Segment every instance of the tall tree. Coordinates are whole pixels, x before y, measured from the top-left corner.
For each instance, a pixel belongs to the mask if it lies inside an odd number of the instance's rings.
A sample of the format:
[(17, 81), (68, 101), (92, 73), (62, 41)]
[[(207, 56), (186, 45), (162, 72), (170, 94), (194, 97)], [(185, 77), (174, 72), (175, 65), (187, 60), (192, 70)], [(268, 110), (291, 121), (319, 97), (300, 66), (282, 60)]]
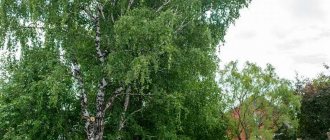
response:
[[(3, 81), (2, 100), (7, 100), (2, 107), (1, 115), (8, 113), (5, 108), (11, 105), (16, 109), (27, 110), (20, 104), (29, 103), (31, 109), (41, 111), (37, 106), (45, 107), (46, 100), (39, 100), (39, 96), (43, 96), (47, 99), (60, 94), (72, 94), (64, 97), (55, 108), (64, 112), (69, 111), (61, 106), (67, 103), (73, 111), (77, 113), (76, 96), (80, 99), (80, 117), (84, 123), (84, 129), (87, 139), (120, 138), (135, 135), (146, 137), (150, 135), (160, 138), (172, 135), (186, 135), (190, 137), (197, 137), (195, 133), (181, 127), (190, 123), (180, 116), (185, 109), (188, 120), (192, 121), (197, 114), (201, 117), (197, 123), (204, 124), (210, 124), (213, 119), (219, 121), (219, 116), (213, 114), (208, 123), (203, 122), (203, 115), (189, 107), (189, 101), (194, 101), (201, 106), (209, 106), (208, 100), (215, 94), (217, 87), (214, 80), (218, 62), (215, 53), (215, 46), (223, 40), (227, 28), (239, 15), (239, 10), (247, 5), (251, 0), (223, 0), (219, 1), (211, 0), (157, 0), (70, 0), (48, 1), (32, 0), (26, 1), (2, 0), (0, 10), (0, 34), (2, 47), (12, 54), (7, 60), (7, 79)], [(15, 135), (19, 134), (33, 139), (45, 127), (54, 127), (49, 124), (43, 124), (35, 129), (35, 133), (19, 130), (18, 126), (28, 129), (30, 124), (18, 120), (16, 125), (8, 125), (1, 133), (8, 135)], [(49, 135), (46, 137), (61, 138), (69, 137), (81, 128), (69, 128), (70, 136), (62, 133)], [(38, 93), (38, 100), (34, 105), (31, 100), (19, 99), (22, 95), (31, 98), (30, 94)], [(67, 82), (61, 82), (57, 90), (53, 90), (49, 79), (55, 79), (55, 83), (62, 79)], [(27, 90), (37, 83), (45, 83), (37, 86), (50, 88)], [(13, 80), (25, 74), (29, 74), (20, 80)], [(205, 90), (196, 89), (189, 84), (193, 84)], [(154, 120), (142, 120), (145, 115)], [(77, 120), (73, 120), (73, 124), (82, 124)], [(10, 87), (18, 90), (23, 92), (14, 92)], [(157, 112), (166, 117), (159, 118)], [(63, 121), (67, 124), (66, 117), (62, 117)], [(22, 81), (29, 86), (18, 87), (23, 85)], [(106, 130), (110, 135), (103, 136)], [(200, 99), (190, 99), (193, 97), (200, 97)], [(49, 115), (45, 113), (46, 118), (50, 119)], [(148, 127), (156, 128), (156, 131), (152, 130)], [(33, 115), (41, 116), (40, 112)], [(217, 127), (205, 126), (212, 129)], [(61, 98), (54, 98), (55, 102)], [(213, 109), (215, 111), (219, 114), (219, 110)], [(17, 57), (12, 56), (18, 53)], [(35, 52), (31, 50), (41, 50)], [(72, 102), (68, 103), (69, 98)], [(201, 136), (206, 134), (197, 134)]]

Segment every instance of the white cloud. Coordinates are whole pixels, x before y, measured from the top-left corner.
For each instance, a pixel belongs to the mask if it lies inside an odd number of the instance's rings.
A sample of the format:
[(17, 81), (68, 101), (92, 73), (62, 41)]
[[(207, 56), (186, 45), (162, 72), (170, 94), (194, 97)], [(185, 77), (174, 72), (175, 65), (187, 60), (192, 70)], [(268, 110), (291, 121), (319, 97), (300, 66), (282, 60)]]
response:
[(328, 61), (328, 59), (325, 54), (312, 54), (310, 55), (293, 55), (292, 58), (293, 59), (295, 63), (301, 64), (305, 64), (316, 65), (321, 63), (319, 62), (323, 63), (321, 62), (326, 63), (324, 62)]
[[(294, 18), (301, 18), (307, 20), (312, 20), (310, 19), (317, 20), (321, 20), (323, 19), (325, 15), (325, 11), (322, 9), (321, 4), (323, 3), (322, 0), (291, 0), (290, 6), (292, 7), (292, 13), (291, 13)], [(290, 0), (289, 1), (290, 3)]]
[(235, 25), (231, 26), (225, 38), (227, 43), (221, 49), (220, 57), (223, 63), (221, 64), (234, 60), (238, 60), (242, 62), (247, 61), (255, 62), (260, 65), (264, 65), (267, 63), (271, 63), (275, 67), (278, 74), (282, 77), (293, 79), (296, 71), (300, 74), (309, 77), (314, 77), (320, 72), (324, 70), (322, 66), (323, 63), (330, 63), (330, 0), (253, 0), (248, 9), (241, 10), (241, 17), (237, 20)]

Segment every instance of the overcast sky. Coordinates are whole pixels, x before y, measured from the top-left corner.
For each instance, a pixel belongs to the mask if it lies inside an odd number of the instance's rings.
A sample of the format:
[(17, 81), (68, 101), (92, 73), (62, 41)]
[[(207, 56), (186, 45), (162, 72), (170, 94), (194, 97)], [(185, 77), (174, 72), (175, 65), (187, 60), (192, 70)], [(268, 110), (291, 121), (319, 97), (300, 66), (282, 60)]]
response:
[(323, 63), (330, 64), (330, 0), (252, 0), (252, 2), (248, 8), (241, 10), (241, 17), (237, 20), (235, 24), (230, 27), (225, 38), (226, 42), (224, 46), (222, 46), (220, 51), (221, 65), (232, 60), (237, 60), (242, 63), (246, 61), (254, 62), (262, 66), (268, 63), (272, 64), (276, 69), (276, 71), (280, 77), (285, 78), (294, 79), (296, 70), (301, 75), (311, 78), (316, 76), (319, 73), (325, 70), (323, 67)]

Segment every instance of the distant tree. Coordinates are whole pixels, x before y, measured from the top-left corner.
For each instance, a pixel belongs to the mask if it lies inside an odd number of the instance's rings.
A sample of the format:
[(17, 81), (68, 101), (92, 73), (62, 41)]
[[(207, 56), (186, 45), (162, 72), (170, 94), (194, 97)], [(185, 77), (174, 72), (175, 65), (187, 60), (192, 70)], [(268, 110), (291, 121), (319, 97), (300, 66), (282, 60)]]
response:
[(284, 124), (293, 129), (297, 128), (297, 114), (299, 110), (300, 101), (299, 96), (295, 95), (290, 82), (279, 78), (274, 71), (274, 68), (270, 65), (263, 69), (255, 64), (247, 62), (241, 70), (237, 66), (238, 62), (230, 62), (220, 71), (220, 83), (222, 90), (222, 96), (227, 108), (228, 116), (230, 123), (228, 130), (229, 132), (230, 138), (245, 139), (272, 139), (277, 130), (281, 129)]
[(215, 79), (218, 61), (215, 52), (217, 44), (224, 41), (224, 36), (228, 27), (239, 15), (239, 10), (247, 6), (250, 0), (147, 0), (60, 0), (54, 1), (42, 0), (0, 0), (0, 45), (8, 54), (5, 64), (5, 71), (1, 81), (0, 102), (0, 139), (91, 139), (95, 140), (108, 139), (133, 139), (137, 138), (152, 139), (222, 139), (225, 132), (219, 104), (219, 89)]
[(306, 84), (304, 89), (303, 92), (303, 97), (301, 103), (301, 112), (299, 116), (299, 128), (300, 136), (304, 139), (326, 139), (327, 137), (326, 133), (330, 131), (330, 77), (326, 75), (322, 74), (319, 77)]

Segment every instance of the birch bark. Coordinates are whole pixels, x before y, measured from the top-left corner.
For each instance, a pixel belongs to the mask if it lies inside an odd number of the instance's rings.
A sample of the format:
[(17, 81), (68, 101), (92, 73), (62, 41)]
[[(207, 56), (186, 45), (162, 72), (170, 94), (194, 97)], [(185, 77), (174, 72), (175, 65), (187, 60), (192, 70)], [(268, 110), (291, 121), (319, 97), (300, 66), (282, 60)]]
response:
[(77, 83), (78, 93), (80, 97), (81, 105), (81, 113), (82, 117), (85, 121), (85, 131), (89, 140), (93, 140), (94, 136), (94, 121), (90, 116), (88, 109), (88, 99), (86, 91), (84, 88), (84, 83), (82, 73), (79, 64), (78, 64), (76, 59), (73, 59), (72, 68), (72, 72), (75, 79)]
[[(104, 74), (99, 83), (99, 85), (96, 100), (96, 109), (97, 113), (96, 114), (95, 133), (95, 140), (101, 140), (103, 139), (104, 129), (104, 103), (105, 89), (107, 85), (107, 82), (105, 77)], [(102, 8), (100, 4), (98, 4), (96, 8), (96, 14), (94, 18), (95, 34), (95, 46), (97, 55), (100, 61), (102, 66), (104, 66), (105, 57), (104, 53), (101, 49), (101, 40), (100, 21), (100, 17), (102, 13)]]

